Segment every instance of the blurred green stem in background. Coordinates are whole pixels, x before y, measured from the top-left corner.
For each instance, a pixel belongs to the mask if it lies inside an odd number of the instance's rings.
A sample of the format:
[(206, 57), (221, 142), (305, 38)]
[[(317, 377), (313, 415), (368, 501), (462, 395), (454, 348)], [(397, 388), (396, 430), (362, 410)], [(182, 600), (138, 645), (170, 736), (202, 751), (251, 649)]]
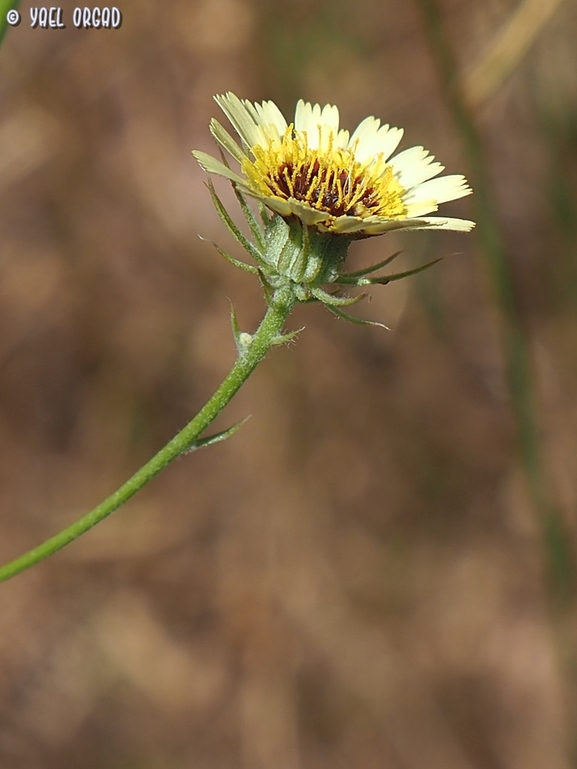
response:
[(10, 26), (7, 21), (7, 13), (11, 10), (17, 9), (20, 4), (20, 0), (0, 0), (0, 45), (1, 45), (5, 35), (7, 28)]
[(437, 65), (445, 95), (455, 123), (461, 135), (470, 168), (471, 183), (475, 190), (474, 202), (478, 232), (503, 322), (502, 334), (507, 371), (521, 459), (535, 509), (538, 514), (547, 556), (547, 570), (551, 589), (555, 598), (563, 603), (570, 598), (573, 587), (573, 557), (560, 512), (549, 497), (546, 473), (540, 449), (532, 392), (532, 376), (529, 349), (516, 305), (513, 281), (493, 202), (493, 195), (487, 176), (487, 164), (482, 143), (459, 82), (457, 65), (442, 25), (437, 0), (416, 0), (423, 17), (425, 30)]
[[(168, 443), (115, 492), (82, 518), (38, 546), (0, 568), (0, 582), (5, 581), (45, 559), (76, 539), (112, 513), (126, 502), (171, 462), (182, 454), (227, 438), (244, 422), (209, 438), (199, 439), (200, 435), (218, 416), (271, 348), (288, 340), (291, 335), (283, 336), (282, 332), (284, 324), (296, 300), (293, 293), (287, 287), (279, 288), (269, 300), (269, 307), (258, 329), (252, 336), (240, 334), (243, 344), (239, 348), (238, 356), (231, 370), (215, 393), (197, 415)], [(233, 315), (233, 326), (237, 325)]]

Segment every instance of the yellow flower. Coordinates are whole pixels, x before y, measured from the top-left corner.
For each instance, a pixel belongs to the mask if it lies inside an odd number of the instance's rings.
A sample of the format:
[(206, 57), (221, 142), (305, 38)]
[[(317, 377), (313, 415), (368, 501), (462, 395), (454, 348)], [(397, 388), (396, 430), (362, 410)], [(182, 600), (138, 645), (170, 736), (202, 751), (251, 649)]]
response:
[(271, 101), (253, 104), (230, 93), (214, 97), (243, 142), (240, 146), (216, 119), (211, 121), (210, 130), (216, 140), (240, 165), (240, 173), (235, 173), (224, 163), (203, 152), (195, 151), (194, 155), (205, 171), (226, 177), (286, 220), (296, 216), (305, 225), (321, 232), (345, 236), (351, 239), (381, 234), (391, 230), (430, 229), (469, 231), (474, 227), (474, 221), (427, 215), (438, 210), (439, 204), (471, 194), (471, 189), (463, 175), (437, 176), (445, 169), (422, 147), (413, 147), (394, 155), (403, 134), (402, 129), (380, 124), (380, 119), (367, 116), (350, 136), (347, 130), (339, 129), (339, 114), (336, 106), (312, 105), (301, 100), (297, 104), (293, 122), (288, 124), (278, 107)]

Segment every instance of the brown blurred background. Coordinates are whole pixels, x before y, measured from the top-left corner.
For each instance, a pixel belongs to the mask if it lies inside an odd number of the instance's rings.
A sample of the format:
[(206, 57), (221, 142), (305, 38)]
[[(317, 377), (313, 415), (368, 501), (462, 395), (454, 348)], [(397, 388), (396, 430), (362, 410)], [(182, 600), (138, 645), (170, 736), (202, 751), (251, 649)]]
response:
[[(352, 246), (351, 265), (366, 265), (402, 248), (404, 269), (440, 255), (451, 257), (420, 276), (375, 290), (357, 314), (387, 323), (392, 331), (351, 326), (313, 305), (296, 309), (291, 327), (307, 326), (295, 345), (272, 352), (218, 423), (221, 429), (250, 413), (253, 418), (229, 441), (177, 461), (118, 513), (49, 561), (0, 586), (0, 767), (11, 769), (567, 769), (575, 764), (576, 618), (571, 577), (561, 564), (554, 583), (556, 549), (544, 542), (542, 516), (519, 457), (503, 337), (506, 326), (480, 231), (386, 236)], [(22, 4), (23, 23), (8, 32), (0, 56), (0, 550), (5, 562), (59, 530), (110, 493), (187, 422), (225, 375), (234, 357), (228, 302), (233, 299), (242, 329), (253, 330), (265, 309), (257, 281), (223, 261), (199, 233), (241, 256), (218, 220), (190, 149), (213, 150), (207, 120), (218, 113), (212, 94), (231, 90), (254, 101), (272, 97), (289, 116), (297, 98), (340, 105), (343, 126), (353, 128), (368, 113), (405, 128), (404, 147), (423, 143), (453, 172), (470, 174), (473, 161), (447, 100), (432, 28), (418, 0), (306, 0), (176, 0), (169, 4), (123, 0), (121, 30), (75, 30), (71, 4), (64, 4), (65, 31), (30, 29), (27, 3)], [(577, 488), (577, 224), (577, 6), (568, 0), (442, 0), (437, 15), (458, 64), (452, 72), (480, 134), (485, 168), (514, 287), (515, 309), (531, 358), (534, 419), (538, 432), (546, 498), (560, 521), (566, 561), (574, 549)], [(443, 207), (446, 214), (475, 219), (475, 200), (468, 198)], [(224, 182), (218, 191), (234, 205)]]

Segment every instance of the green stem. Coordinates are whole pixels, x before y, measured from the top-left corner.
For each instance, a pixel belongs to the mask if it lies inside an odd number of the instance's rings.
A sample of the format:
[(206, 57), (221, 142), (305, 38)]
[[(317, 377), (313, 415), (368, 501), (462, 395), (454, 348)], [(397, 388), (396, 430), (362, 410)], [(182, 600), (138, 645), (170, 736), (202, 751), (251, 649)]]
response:
[(8, 11), (16, 9), (20, 5), (20, 0), (0, 0), (0, 46), (2, 42), (7, 29), (9, 25), (6, 18)]
[(269, 308), (259, 327), (237, 359), (229, 373), (215, 393), (197, 415), (169, 442), (114, 493), (77, 521), (36, 547), (0, 568), (0, 582), (5, 581), (45, 559), (76, 539), (108, 516), (131, 498), (174, 459), (190, 448), (203, 432), (215, 419), (230, 401), (271, 347), (281, 342), (283, 326), (295, 303), (295, 298), (290, 287), (277, 290), (271, 299)]

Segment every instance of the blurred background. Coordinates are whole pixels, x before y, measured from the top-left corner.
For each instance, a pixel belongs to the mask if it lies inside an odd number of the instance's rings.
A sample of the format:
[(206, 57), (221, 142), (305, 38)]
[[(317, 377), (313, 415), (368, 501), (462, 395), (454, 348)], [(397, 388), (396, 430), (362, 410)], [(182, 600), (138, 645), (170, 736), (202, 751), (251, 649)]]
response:
[[(70, 523), (110, 493), (182, 427), (215, 389), (234, 359), (228, 301), (234, 301), (242, 329), (252, 331), (265, 311), (258, 281), (228, 265), (200, 235), (241, 256), (216, 216), (192, 149), (214, 150), (207, 122), (219, 112), (211, 96), (229, 90), (252, 100), (274, 99), (289, 116), (298, 98), (340, 106), (342, 125), (351, 129), (368, 114), (405, 128), (404, 148), (422, 143), (454, 173), (466, 173), (477, 194), (442, 207), (445, 214), (478, 220), (475, 233), (412, 233), (374, 238), (351, 247), (351, 266), (361, 267), (402, 249), (401, 270), (443, 255), (444, 261), (419, 276), (374, 290), (356, 314), (386, 323), (392, 330), (353, 326), (312, 305), (295, 309), (291, 328), (307, 327), (293, 346), (273, 350), (219, 421), (219, 430), (252, 413), (250, 421), (231, 440), (178, 460), (113, 517), (56, 556), (0, 587), (0, 765), (5, 769), (562, 769), (576, 766), (577, 633), (573, 576), (577, 494), (577, 119), (576, 4), (567, 0), (358, 0), (295, 0), (280, 5), (266, 0), (123, 0), (121, 30), (78, 30), (72, 26), (73, 3), (62, 4), (66, 30), (30, 29), (28, 3), (22, 3), (23, 24), (8, 31), (0, 56), (0, 553), (5, 563)], [(234, 211), (233, 196), (223, 180), (217, 190)]]

